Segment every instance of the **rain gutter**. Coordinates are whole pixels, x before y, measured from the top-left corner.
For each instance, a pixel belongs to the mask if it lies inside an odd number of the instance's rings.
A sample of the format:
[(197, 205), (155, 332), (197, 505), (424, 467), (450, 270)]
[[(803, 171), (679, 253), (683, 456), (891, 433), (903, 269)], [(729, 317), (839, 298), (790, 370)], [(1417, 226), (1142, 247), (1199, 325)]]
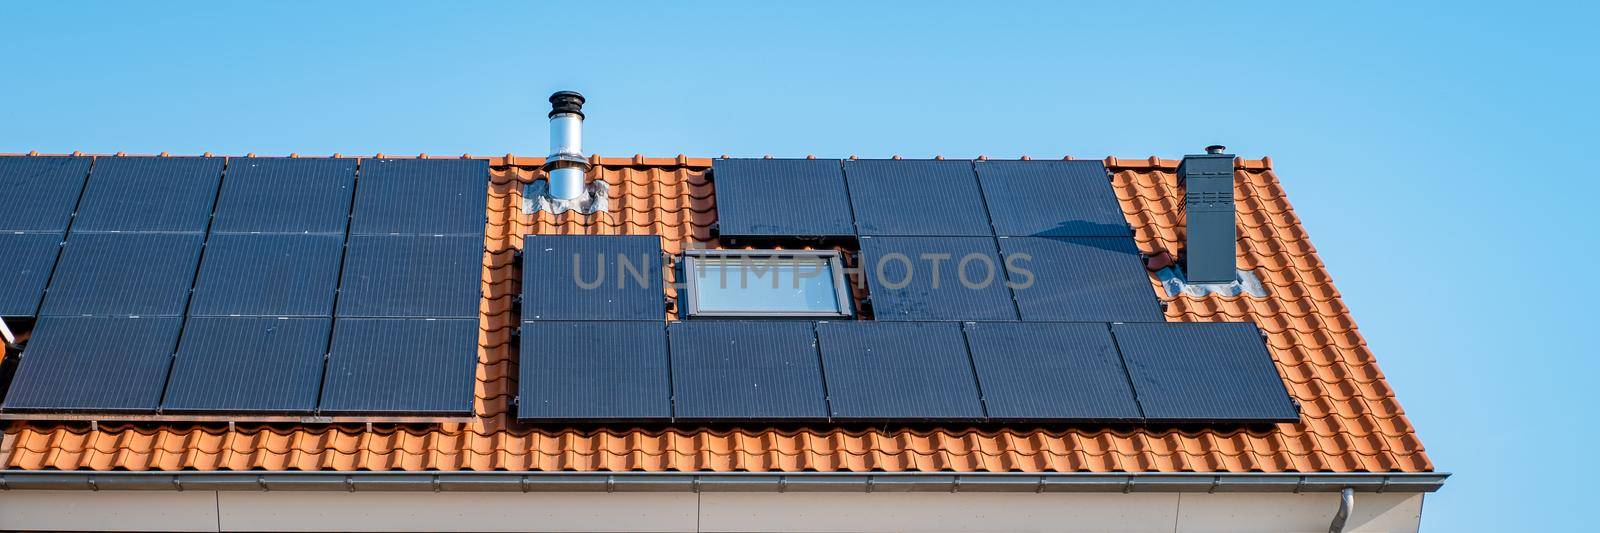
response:
[(0, 490), (126, 490), (428, 492), (863, 492), (1156, 493), (1301, 493), (1322, 492), (1421, 493), (1438, 491), (1450, 474), (1433, 472), (1415, 473), (943, 473), (939, 472), (863, 473), (804, 472), (800, 473), (574, 472), (343, 472), (307, 471), (245, 472), (36, 471), (0, 470)]

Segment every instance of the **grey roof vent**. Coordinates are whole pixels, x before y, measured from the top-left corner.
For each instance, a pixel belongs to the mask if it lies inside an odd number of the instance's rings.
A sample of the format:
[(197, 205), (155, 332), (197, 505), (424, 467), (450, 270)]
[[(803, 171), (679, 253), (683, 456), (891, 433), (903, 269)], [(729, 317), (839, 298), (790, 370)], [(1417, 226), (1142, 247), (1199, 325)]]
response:
[(1184, 257), (1186, 278), (1189, 283), (1230, 283), (1236, 280), (1235, 270), (1237, 233), (1235, 223), (1234, 183), (1234, 155), (1223, 153), (1226, 148), (1220, 145), (1207, 146), (1205, 154), (1185, 156), (1178, 169), (1179, 182), (1186, 190), (1184, 204), (1186, 216), (1187, 236)]

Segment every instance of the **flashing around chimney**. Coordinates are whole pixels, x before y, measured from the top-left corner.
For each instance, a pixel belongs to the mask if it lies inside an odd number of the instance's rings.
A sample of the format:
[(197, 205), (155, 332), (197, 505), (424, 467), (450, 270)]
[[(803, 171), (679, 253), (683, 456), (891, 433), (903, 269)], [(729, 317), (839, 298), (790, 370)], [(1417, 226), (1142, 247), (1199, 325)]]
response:
[(1180, 295), (1194, 297), (1204, 297), (1210, 295), (1229, 297), (1243, 296), (1258, 297), (1267, 297), (1266, 288), (1255, 274), (1248, 270), (1235, 270), (1234, 280), (1225, 282), (1203, 282), (1187, 280), (1184, 272), (1175, 265), (1170, 265), (1155, 272), (1168, 296), (1175, 297)]
[(609, 184), (600, 180), (595, 180), (584, 186), (581, 194), (574, 198), (562, 199), (552, 196), (549, 189), (550, 181), (537, 181), (530, 184), (524, 193), (523, 210), (525, 214), (534, 214), (542, 210), (557, 215), (571, 210), (585, 215), (608, 210)]

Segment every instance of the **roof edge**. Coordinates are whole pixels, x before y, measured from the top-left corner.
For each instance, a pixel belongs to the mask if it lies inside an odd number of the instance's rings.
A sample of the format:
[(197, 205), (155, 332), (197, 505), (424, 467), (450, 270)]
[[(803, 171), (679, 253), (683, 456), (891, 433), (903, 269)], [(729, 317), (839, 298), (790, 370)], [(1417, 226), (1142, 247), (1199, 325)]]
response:
[[(509, 153), (502, 156), (465, 154), (459, 156), (420, 154), (412, 155), (387, 154), (380, 152), (371, 156), (334, 153), (330, 155), (302, 155), (294, 152), (284, 156), (264, 156), (260, 157), (321, 158), (481, 159), (487, 160), (491, 166), (541, 166), (546, 158), (542, 156), (519, 156)], [(653, 166), (710, 167), (715, 159), (729, 159), (727, 155), (716, 157), (691, 157), (681, 154), (671, 157), (649, 157), (639, 154), (627, 157), (605, 157), (592, 153), (588, 158), (591, 165), (620, 166)], [(206, 152), (197, 156), (178, 156), (163, 152), (159, 154), (131, 154), (124, 152), (109, 154), (86, 153), (79, 151), (69, 153), (43, 153), (32, 151), (25, 153), (0, 153), (0, 157), (21, 157), (34, 156), (57, 157), (64, 156), (97, 157), (207, 157), (250, 158), (259, 157), (254, 153), (236, 156)], [(1150, 156), (1143, 158), (1120, 158), (1116, 156), (1107, 156), (1101, 160), (1108, 168), (1174, 170), (1182, 160)], [(1235, 169), (1250, 170), (1269, 170), (1273, 168), (1272, 158), (1264, 155), (1261, 159), (1235, 158)], [(975, 160), (995, 160), (981, 154)], [(1022, 156), (1020, 160), (1032, 160), (1031, 156)], [(1075, 158), (1066, 155), (1067, 161)], [(942, 155), (934, 159), (945, 159)], [(806, 158), (817, 158), (813, 155)]]
[(1078, 492), (1145, 492), (1270, 493), (1337, 492), (1347, 488), (1360, 492), (1421, 493), (1438, 491), (1450, 473), (944, 473), (940, 472), (862, 473), (811, 472), (778, 474), (758, 472), (700, 473), (676, 472), (432, 472), (333, 472), (311, 471), (265, 472), (130, 472), (0, 471), (0, 490), (148, 490), (403, 492), (1011, 492), (1065, 493)]

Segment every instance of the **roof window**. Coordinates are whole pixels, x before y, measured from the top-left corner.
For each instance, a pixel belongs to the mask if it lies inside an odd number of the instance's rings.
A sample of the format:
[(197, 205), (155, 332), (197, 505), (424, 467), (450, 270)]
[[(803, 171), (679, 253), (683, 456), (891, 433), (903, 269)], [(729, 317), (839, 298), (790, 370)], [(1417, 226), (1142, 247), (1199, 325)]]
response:
[(783, 250), (690, 250), (684, 252), (685, 293), (683, 301), (685, 317), (848, 317), (853, 315), (840, 254), (836, 251)]

